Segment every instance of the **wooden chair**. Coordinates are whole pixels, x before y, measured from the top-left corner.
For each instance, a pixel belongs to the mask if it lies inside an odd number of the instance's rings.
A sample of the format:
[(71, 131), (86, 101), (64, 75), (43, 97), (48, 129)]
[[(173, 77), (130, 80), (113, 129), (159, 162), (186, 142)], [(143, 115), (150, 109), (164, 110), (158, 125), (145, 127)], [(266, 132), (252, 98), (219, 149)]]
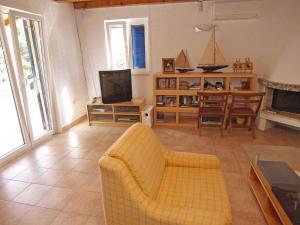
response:
[[(221, 136), (223, 136), (223, 130), (224, 128), (226, 111), (227, 107), (228, 97), (230, 93), (228, 92), (198, 92), (199, 103), (198, 118), (198, 123), (199, 133), (201, 136), (201, 131), (203, 126), (215, 126), (220, 127)], [(204, 117), (219, 118), (220, 122), (217, 124), (203, 124), (203, 118), (206, 118)]]
[(232, 126), (233, 128), (232, 119), (235, 118), (241, 117), (249, 119), (248, 120), (244, 122), (246, 123), (243, 125), (234, 125), (237, 127), (245, 127), (252, 131), (252, 135), (254, 139), (255, 137), (255, 121), (259, 111), (265, 93), (232, 93), (232, 101), (230, 105), (229, 103), (229, 108), (226, 126), (226, 130), (228, 125), (229, 125), (229, 132), (231, 136)]

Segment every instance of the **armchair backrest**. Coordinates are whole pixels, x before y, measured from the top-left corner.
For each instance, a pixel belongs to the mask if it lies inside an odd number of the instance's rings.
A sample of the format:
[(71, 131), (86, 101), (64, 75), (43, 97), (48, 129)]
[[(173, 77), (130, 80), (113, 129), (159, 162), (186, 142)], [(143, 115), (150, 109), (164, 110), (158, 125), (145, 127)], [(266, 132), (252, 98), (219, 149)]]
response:
[(109, 149), (105, 154), (105, 155), (122, 160), (129, 170), (139, 186), (146, 195), (154, 199), (157, 195), (160, 184), (164, 173), (165, 165), (165, 159), (163, 153), (162, 146), (160, 142), (154, 132), (148, 127), (139, 123), (137, 123), (130, 127)]

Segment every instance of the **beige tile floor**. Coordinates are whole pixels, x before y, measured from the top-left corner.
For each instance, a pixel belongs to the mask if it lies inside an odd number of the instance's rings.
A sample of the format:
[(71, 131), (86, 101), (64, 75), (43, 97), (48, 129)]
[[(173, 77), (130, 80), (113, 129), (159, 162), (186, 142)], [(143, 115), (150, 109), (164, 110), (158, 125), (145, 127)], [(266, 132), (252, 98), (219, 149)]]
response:
[[(106, 149), (125, 131), (126, 127), (104, 126), (100, 127), (90, 127), (85, 123), (81, 123), (65, 133), (55, 136), (51, 140), (32, 150), (0, 168), (0, 225), (104, 225), (104, 219), (101, 198), (101, 188), (97, 165), (97, 161)], [(195, 128), (169, 128), (156, 127), (155, 131), (163, 143), (174, 150), (214, 154), (218, 155), (221, 160), (221, 165), (224, 172), (229, 191), (233, 214), (233, 225), (261, 225), (266, 224), (246, 181), (246, 177), (249, 167), (248, 158), (242, 147), (243, 144), (256, 144), (300, 146), (300, 132), (282, 128), (276, 128), (263, 132), (257, 132), (257, 139), (253, 140), (249, 132), (240, 130), (234, 131), (232, 136), (221, 138), (217, 129), (204, 129), (201, 138)]]

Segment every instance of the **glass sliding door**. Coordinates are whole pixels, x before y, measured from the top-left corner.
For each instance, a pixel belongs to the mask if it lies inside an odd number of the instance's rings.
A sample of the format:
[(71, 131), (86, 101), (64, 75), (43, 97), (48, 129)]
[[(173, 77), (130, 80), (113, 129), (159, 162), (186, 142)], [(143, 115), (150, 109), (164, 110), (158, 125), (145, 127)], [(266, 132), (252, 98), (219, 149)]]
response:
[(24, 150), (46, 137), (52, 134), (51, 109), (51, 104), (46, 76), (47, 72), (45, 60), (42, 30), (42, 21), (40, 16), (15, 11), (0, 7), (0, 162), (15, 152)]
[(8, 67), (7, 58), (4, 49), (3, 38), (2, 33), (3, 29), (1, 29), (0, 34), (0, 110), (0, 158), (6, 155), (12, 151), (24, 145), (25, 141), (21, 127), (20, 119), (16, 104), (16, 100), (14, 92), (12, 88), (12, 75), (8, 73), (11, 71)]
[(31, 135), (32, 140), (36, 140), (52, 131), (50, 107), (45, 65), (43, 43), (41, 19), (37, 18), (27, 18), (27, 16), (19, 13), (13, 12), (10, 17), (12, 21), (12, 30), (16, 47), (17, 64), (23, 97), (24, 104), (28, 122), (30, 127)]

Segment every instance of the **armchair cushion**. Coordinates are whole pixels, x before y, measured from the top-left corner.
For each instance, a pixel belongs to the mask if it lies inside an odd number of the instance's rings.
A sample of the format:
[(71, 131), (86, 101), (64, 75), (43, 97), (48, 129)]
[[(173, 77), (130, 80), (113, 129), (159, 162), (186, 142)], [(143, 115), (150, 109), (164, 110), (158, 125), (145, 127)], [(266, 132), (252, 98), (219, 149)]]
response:
[(167, 206), (183, 208), (196, 209), (207, 211), (221, 212), (227, 219), (228, 224), (231, 220), (231, 215), (229, 202), (226, 187), (222, 173), (219, 169), (208, 169), (185, 167), (166, 167), (164, 176), (160, 188), (157, 198), (157, 201)]
[(136, 180), (141, 189), (151, 198), (155, 198), (158, 192), (161, 181), (164, 173), (165, 165), (165, 161), (164, 156), (162, 151), (162, 147), (158, 139), (150, 128), (144, 125), (140, 124), (135, 124), (128, 129), (110, 148), (106, 155), (122, 160), (131, 172), (133, 176)]

